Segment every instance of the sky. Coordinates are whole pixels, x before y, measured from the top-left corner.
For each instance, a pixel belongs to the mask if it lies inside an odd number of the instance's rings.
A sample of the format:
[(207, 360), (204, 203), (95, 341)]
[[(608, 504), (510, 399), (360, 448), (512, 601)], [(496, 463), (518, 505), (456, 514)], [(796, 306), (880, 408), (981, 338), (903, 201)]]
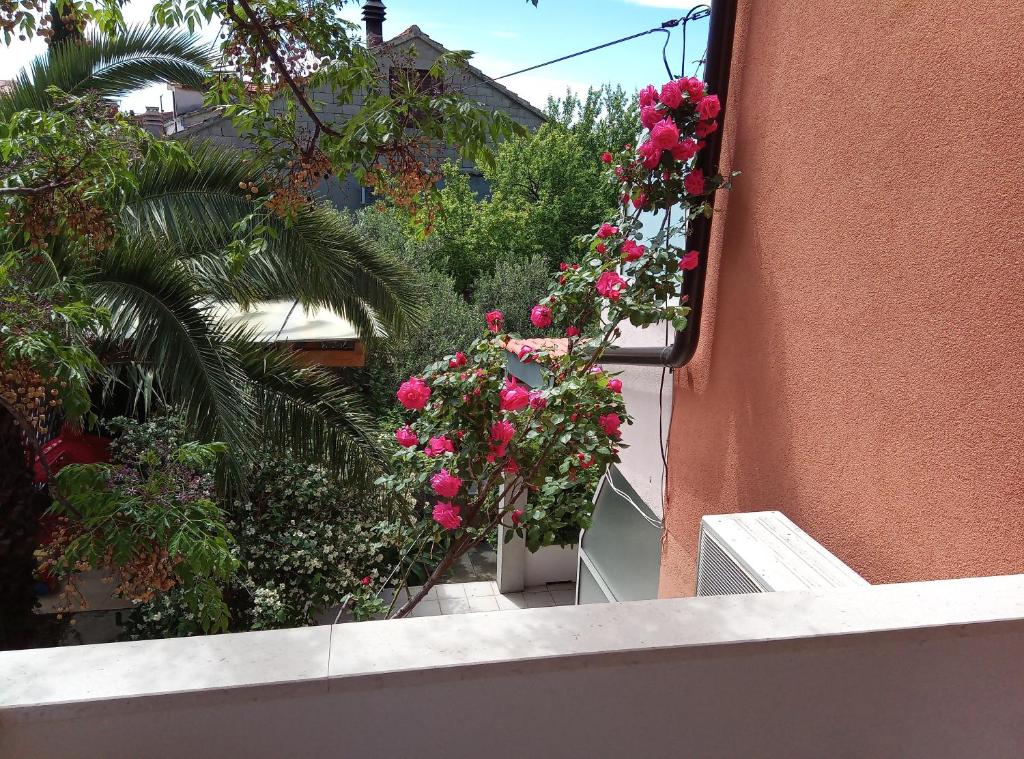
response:
[[(538, 7), (524, 0), (385, 0), (388, 15), (384, 23), (384, 37), (391, 38), (413, 24), (449, 49), (467, 49), (476, 52), (471, 62), (489, 76), (497, 76), (658, 26), (664, 21), (682, 16), (697, 3), (693, 0), (540, 0)], [(649, 83), (659, 85), (668, 79), (662, 59), (663, 33), (656, 33), (537, 70), (502, 80), (502, 84), (541, 108), (549, 95), (559, 97), (568, 89), (583, 92), (589, 87), (611, 82), (634, 91)], [(0, 48), (0, 79), (8, 79), (45, 48), (41, 40), (14, 42), (10, 48)], [(140, 112), (150, 105), (170, 110), (170, 99), (161, 85), (129, 95), (122, 102), (122, 108)], [(690, 74), (704, 50), (708, 22), (706, 18), (688, 25), (686, 74)], [(153, 0), (132, 0), (124, 6), (128, 23), (146, 23)], [(681, 72), (682, 30), (672, 31), (667, 54), (676, 76)], [(362, 25), (359, 2), (346, 3), (341, 15)], [(212, 27), (203, 33), (212, 40), (216, 31)]]

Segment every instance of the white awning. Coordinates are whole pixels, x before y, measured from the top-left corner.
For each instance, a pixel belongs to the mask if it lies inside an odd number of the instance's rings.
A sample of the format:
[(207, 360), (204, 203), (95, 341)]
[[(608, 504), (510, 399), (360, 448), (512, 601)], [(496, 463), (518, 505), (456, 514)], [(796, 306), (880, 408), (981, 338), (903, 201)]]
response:
[(227, 327), (244, 326), (252, 332), (256, 341), (263, 342), (345, 341), (359, 340), (359, 333), (350, 322), (329, 309), (313, 309), (307, 312), (302, 306), (291, 300), (257, 302), (245, 310), (235, 303), (218, 303), (217, 311)]

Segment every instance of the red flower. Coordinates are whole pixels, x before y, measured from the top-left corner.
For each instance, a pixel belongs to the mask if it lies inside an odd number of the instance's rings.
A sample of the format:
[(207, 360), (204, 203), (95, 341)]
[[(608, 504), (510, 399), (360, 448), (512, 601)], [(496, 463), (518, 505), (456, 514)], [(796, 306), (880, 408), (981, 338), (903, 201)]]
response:
[(547, 404), (547, 400), (544, 396), (542, 391), (535, 390), (529, 392), (529, 401), (531, 408), (538, 410), (546, 408)]
[(549, 307), (541, 305), (536, 305), (531, 310), (530, 318), (532, 323), (536, 328), (541, 329), (549, 327), (552, 322), (552, 313)]
[(685, 176), (684, 181), (684, 186), (686, 191), (689, 195), (698, 196), (704, 194), (705, 190), (705, 180), (701, 169), (695, 169)]
[(611, 163), (613, 157), (611, 153), (606, 151), (601, 154), (601, 158), (602, 162), (607, 163)]
[(516, 528), (520, 524), (524, 513), (522, 509), (517, 508), (512, 511), (510, 516), (511, 516), (512, 525)]
[(616, 393), (622, 393), (622, 383), (621, 379), (617, 378), (613, 378), (608, 381), (608, 388)]
[(608, 223), (603, 223), (596, 234), (597, 237), (603, 239), (610, 237), (618, 233), (618, 228)]
[(641, 108), (652, 106), (657, 103), (658, 97), (657, 91), (653, 85), (649, 85), (638, 92), (638, 101)]
[(595, 251), (599, 254), (603, 255), (607, 250), (607, 246), (603, 243), (598, 243), (595, 247)]
[(638, 196), (632, 199), (632, 204), (635, 209), (639, 210), (643, 208), (647, 203), (648, 199), (645, 193), (641, 192)]
[(684, 161), (688, 160), (694, 156), (700, 147), (696, 141), (691, 138), (686, 138), (671, 148), (671, 153), (674, 159)]
[(519, 473), (520, 469), (518, 463), (513, 459), (509, 459), (506, 463), (504, 467), (505, 472), (511, 475), (515, 475)]
[(453, 498), (458, 494), (461, 489), (463, 482), (459, 477), (450, 474), (447, 469), (443, 468), (440, 471), (432, 476), (430, 481), (433, 489), (439, 496), (446, 498)]
[(517, 356), (521, 362), (527, 363), (532, 361), (531, 354), (535, 351), (532, 347), (528, 345), (523, 345), (520, 349)]
[(632, 240), (627, 240), (622, 245), (620, 249), (624, 256), (626, 261), (634, 261), (643, 256), (646, 251), (646, 246), (638, 244)]
[(652, 106), (641, 108), (640, 117), (642, 126), (650, 130), (658, 123), (666, 117), (665, 112), (659, 110)]
[(641, 158), (641, 162), (644, 168), (651, 170), (657, 168), (661, 160), (662, 150), (650, 140), (642, 143), (638, 149), (638, 153)]
[(516, 412), (526, 407), (529, 403), (529, 391), (524, 387), (518, 383), (514, 377), (508, 377), (505, 382), (505, 386), (500, 392), (500, 407), (502, 411)]
[(705, 83), (696, 77), (689, 77), (680, 81), (690, 100), (696, 103), (703, 98), (705, 89)]
[(681, 268), (688, 271), (697, 268), (699, 261), (699, 252), (694, 250), (695, 251), (690, 251), (681, 257), (679, 264)]
[(371, 578), (368, 576), (364, 576), (361, 580), (361, 585), (365, 586), (369, 586), (371, 583)]
[(611, 271), (604, 271), (598, 279), (596, 284), (596, 288), (600, 295), (612, 301), (619, 300), (621, 293), (627, 286), (627, 282), (620, 276), (616, 273)]
[(487, 326), (490, 331), (495, 333), (499, 332), (503, 325), (504, 319), (502, 312), (499, 310), (493, 310), (485, 313), (485, 318)]
[(416, 434), (410, 426), (406, 425), (396, 430), (395, 435), (396, 439), (401, 446), (406, 448), (416, 446), (418, 443), (418, 438)]
[(657, 147), (662, 150), (670, 149), (679, 142), (679, 130), (675, 123), (670, 119), (667, 119), (657, 122), (650, 131), (650, 140)]
[(678, 82), (672, 81), (662, 86), (660, 97), (660, 102), (672, 109), (679, 107), (683, 99), (683, 94)]
[(514, 436), (516, 431), (514, 425), (510, 422), (506, 420), (501, 420), (491, 425), (490, 430), (490, 438), (492, 442), (504, 445), (511, 441)]
[(575, 326), (571, 325), (566, 328), (566, 336), (570, 338), (578, 336), (580, 334), (580, 330)]
[(622, 422), (619, 416), (614, 413), (609, 413), (598, 418), (598, 424), (607, 435), (612, 438), (617, 439), (621, 436), (620, 426)]
[(713, 121), (702, 121), (697, 123), (694, 130), (697, 137), (699, 138), (703, 138), (717, 130), (718, 125), (717, 121), (711, 120)]
[(467, 363), (467, 357), (464, 352), (460, 351), (455, 354), (454, 358), (449, 360), (449, 368), (459, 368), (465, 366)]
[(422, 410), (426, 405), (431, 395), (431, 390), (422, 379), (415, 377), (410, 377), (410, 379), (403, 383), (400, 387), (397, 393), (398, 400), (406, 408), (412, 410)]
[(462, 522), (460, 514), (460, 507), (447, 502), (437, 502), (432, 513), (432, 519), (445, 529), (452, 530), (456, 529), (461, 526)]
[(708, 95), (701, 99), (697, 106), (697, 112), (700, 119), (705, 120), (713, 119), (719, 115), (721, 108), (718, 95)]
[(429, 457), (435, 457), (447, 453), (454, 453), (454, 444), (446, 437), (443, 435), (430, 438), (423, 452)]
[(565, 272), (564, 271), (568, 270), (569, 266), (566, 262), (561, 262), (559, 265), (560, 272), (561, 271)]

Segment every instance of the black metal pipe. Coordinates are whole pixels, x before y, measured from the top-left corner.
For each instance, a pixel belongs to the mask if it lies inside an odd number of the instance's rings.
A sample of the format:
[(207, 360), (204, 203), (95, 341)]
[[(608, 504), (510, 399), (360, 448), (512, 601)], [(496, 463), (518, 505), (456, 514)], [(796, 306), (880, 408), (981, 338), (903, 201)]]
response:
[[(609, 348), (602, 358), (602, 363), (615, 364), (665, 366), (677, 368), (687, 364), (696, 352), (699, 339), (711, 230), (711, 219), (701, 216), (692, 225), (686, 240), (686, 251), (696, 250), (700, 254), (698, 267), (687, 274), (683, 283), (682, 292), (691, 308), (686, 327), (676, 331), (673, 344), (664, 346)], [(712, 0), (705, 72), (705, 80), (712, 94), (717, 94), (721, 105), (718, 129), (706, 138), (706, 148), (699, 153), (698, 165), (707, 177), (713, 175), (718, 168), (727, 102), (737, 5), (737, 0)], [(714, 204), (713, 192), (707, 201)]]

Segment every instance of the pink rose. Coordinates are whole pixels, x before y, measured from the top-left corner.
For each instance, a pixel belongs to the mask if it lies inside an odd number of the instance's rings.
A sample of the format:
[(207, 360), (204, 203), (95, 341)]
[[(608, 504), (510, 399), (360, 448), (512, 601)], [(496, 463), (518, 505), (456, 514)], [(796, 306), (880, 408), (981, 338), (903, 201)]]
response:
[(649, 85), (639, 91), (638, 96), (639, 105), (642, 107), (650, 107), (657, 103), (658, 96), (656, 90), (653, 85)]
[(500, 407), (502, 411), (516, 412), (526, 407), (529, 403), (529, 391), (524, 387), (518, 383), (514, 377), (507, 377), (505, 386), (500, 392)]
[(449, 368), (457, 368), (464, 367), (467, 363), (467, 357), (465, 353), (459, 350), (452, 359), (449, 360)]
[(666, 114), (651, 105), (650, 107), (641, 108), (640, 115), (642, 126), (648, 129), (652, 129), (655, 125), (665, 118)]
[(681, 105), (683, 98), (682, 90), (677, 82), (669, 82), (662, 86), (660, 97), (660, 102), (672, 109), (679, 107)]
[(549, 307), (541, 305), (536, 305), (531, 310), (530, 318), (532, 323), (536, 328), (541, 329), (549, 327), (552, 323), (552, 312)]
[(620, 426), (622, 422), (619, 416), (614, 413), (609, 413), (598, 418), (598, 424), (607, 435), (612, 438), (617, 439), (621, 436)]
[(699, 196), (705, 193), (705, 180), (701, 169), (695, 169), (684, 177), (684, 188), (689, 195)]
[(516, 508), (510, 514), (513, 527), (520, 525), (524, 512), (522, 509)]
[(657, 168), (661, 160), (662, 155), (662, 151), (653, 141), (649, 140), (641, 144), (638, 149), (638, 153), (641, 159), (642, 165), (649, 170)]
[(433, 489), (439, 496), (450, 499), (455, 497), (461, 489), (463, 482), (460, 478), (449, 473), (447, 469), (443, 468), (440, 471), (432, 476), (430, 481)]
[(529, 392), (529, 401), (531, 408), (538, 410), (546, 408), (547, 404), (547, 400), (544, 396), (542, 391), (535, 390)]
[(606, 151), (601, 154), (601, 161), (605, 163), (611, 163), (613, 157), (611, 153)]
[(360, 581), (363, 586), (369, 586), (371, 583), (371, 578), (368, 576), (364, 576)]
[(696, 102), (703, 98), (705, 89), (705, 83), (696, 77), (689, 77), (681, 81), (681, 82), (690, 100)]
[(700, 100), (697, 106), (697, 111), (698, 115), (701, 120), (709, 120), (717, 117), (721, 109), (719, 99), (717, 95), (709, 95)]
[(517, 356), (521, 362), (527, 363), (532, 361), (531, 354), (535, 351), (532, 347), (528, 345), (523, 345), (520, 349)]
[(454, 445), (448, 438), (443, 436), (435, 436), (430, 438), (423, 452), (429, 457), (435, 457), (447, 453), (454, 453)]
[(449, 530), (453, 530), (459, 528), (462, 523), (459, 506), (455, 506), (447, 502), (439, 502), (435, 504), (432, 514), (432, 518), (442, 527)]
[(597, 237), (603, 239), (610, 237), (618, 233), (618, 228), (608, 223), (603, 223), (596, 234)]
[(617, 378), (613, 378), (608, 381), (608, 388), (616, 393), (622, 393), (622, 383), (621, 379)]
[(499, 332), (503, 325), (504, 321), (504, 316), (500, 310), (493, 310), (485, 313), (485, 318), (487, 326), (490, 331), (495, 333)]
[(416, 434), (410, 426), (406, 425), (396, 430), (395, 435), (396, 439), (401, 446), (407, 448), (415, 446), (418, 444), (418, 438)]
[(570, 338), (578, 336), (580, 334), (580, 330), (576, 326), (572, 325), (566, 328), (566, 336)]
[(697, 268), (699, 261), (699, 251), (693, 250), (681, 257), (679, 264), (681, 268), (688, 271)]
[(510, 422), (506, 420), (501, 420), (491, 425), (490, 430), (490, 438), (492, 442), (500, 444), (506, 444), (511, 441), (514, 436), (516, 431), (514, 425)]
[(612, 301), (619, 300), (621, 293), (627, 286), (626, 281), (616, 273), (611, 271), (604, 271), (598, 279), (596, 284), (596, 288), (599, 294)]
[(624, 256), (626, 261), (634, 261), (643, 256), (646, 251), (646, 246), (638, 244), (632, 240), (627, 240), (622, 245), (620, 249)]
[(404, 407), (411, 410), (422, 410), (426, 405), (431, 395), (431, 391), (429, 387), (422, 379), (415, 377), (410, 377), (410, 379), (403, 383), (400, 387), (397, 393), (397, 398)]
[(666, 119), (655, 124), (650, 133), (650, 141), (657, 147), (662, 150), (670, 149), (679, 142), (679, 130), (675, 123), (670, 119)]
[(674, 159), (682, 161), (688, 160), (695, 155), (699, 147), (697, 142), (691, 138), (685, 138), (670, 149)]
[(717, 130), (718, 125), (717, 121), (711, 120), (713, 121), (702, 121), (697, 123), (694, 129), (695, 135), (699, 138), (703, 138)]

